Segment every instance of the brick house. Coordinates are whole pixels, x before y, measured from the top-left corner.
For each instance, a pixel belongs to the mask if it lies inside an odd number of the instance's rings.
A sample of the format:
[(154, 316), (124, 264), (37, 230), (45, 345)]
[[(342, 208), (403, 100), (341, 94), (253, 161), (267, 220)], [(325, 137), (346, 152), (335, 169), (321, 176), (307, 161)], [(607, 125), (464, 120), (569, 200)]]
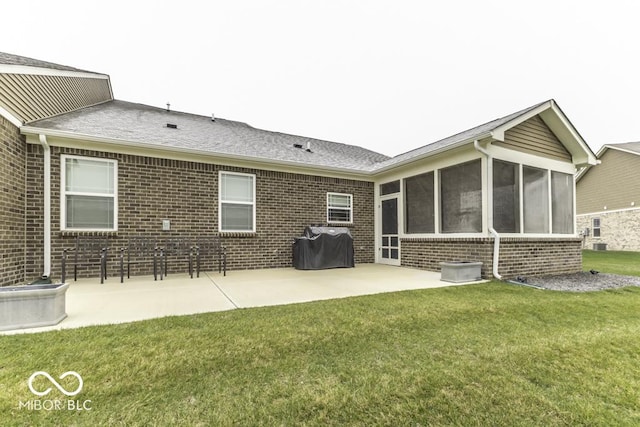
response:
[[(291, 242), (307, 225), (321, 223), (350, 227), (354, 240), (356, 262), (409, 266), (438, 271), (440, 261), (463, 260), (483, 261), (483, 277), (505, 277), (578, 271), (581, 267), (581, 240), (576, 233), (574, 173), (578, 167), (595, 164), (595, 156), (553, 99), (392, 158), (360, 147), (252, 128), (245, 123), (178, 112), (114, 99), (109, 76), (0, 52), (0, 250), (0, 285), (25, 282), (44, 275), (59, 278), (62, 249), (71, 246), (76, 235), (108, 236), (116, 248), (134, 234), (160, 238), (220, 234), (228, 248), (229, 269), (291, 267)], [(168, 219), (169, 230), (162, 229)]]
[(598, 167), (585, 169), (576, 177), (577, 211), (577, 230), (582, 233), (585, 249), (601, 248), (605, 245), (608, 250), (640, 251), (640, 142), (603, 145), (597, 154), (597, 158), (600, 163)]

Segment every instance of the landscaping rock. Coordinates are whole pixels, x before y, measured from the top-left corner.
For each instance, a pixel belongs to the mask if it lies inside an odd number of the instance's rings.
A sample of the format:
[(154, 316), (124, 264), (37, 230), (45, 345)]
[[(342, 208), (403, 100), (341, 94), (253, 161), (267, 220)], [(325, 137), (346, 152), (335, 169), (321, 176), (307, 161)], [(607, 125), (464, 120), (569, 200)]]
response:
[(545, 289), (563, 291), (585, 292), (619, 288), (629, 286), (640, 286), (640, 277), (593, 272), (586, 271), (578, 273), (548, 276), (534, 277), (527, 278), (526, 284), (540, 287)]

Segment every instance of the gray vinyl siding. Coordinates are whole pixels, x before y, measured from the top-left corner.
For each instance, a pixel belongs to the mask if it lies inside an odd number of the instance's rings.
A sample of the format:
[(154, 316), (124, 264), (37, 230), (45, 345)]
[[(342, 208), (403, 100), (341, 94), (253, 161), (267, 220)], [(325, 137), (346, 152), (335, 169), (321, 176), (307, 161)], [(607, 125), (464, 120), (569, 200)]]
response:
[(0, 106), (25, 123), (35, 120), (53, 116), (110, 100), (112, 96), (109, 80), (105, 78), (87, 78), (83, 77), (13, 74), (0, 74)]
[(501, 146), (506, 148), (559, 160), (572, 161), (571, 155), (563, 145), (539, 116), (535, 116), (530, 119), (510, 129), (505, 132), (505, 141), (493, 143), (497, 146)]
[(624, 152), (614, 149), (607, 149), (600, 158), (601, 164), (590, 168), (578, 181), (576, 185), (577, 214), (629, 208), (640, 206), (640, 155)]

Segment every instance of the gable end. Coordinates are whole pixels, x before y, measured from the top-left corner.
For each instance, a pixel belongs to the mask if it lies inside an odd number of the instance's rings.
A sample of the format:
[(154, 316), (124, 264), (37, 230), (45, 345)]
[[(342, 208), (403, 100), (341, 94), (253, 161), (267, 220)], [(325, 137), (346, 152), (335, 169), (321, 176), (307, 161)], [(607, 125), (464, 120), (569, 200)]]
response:
[(552, 131), (540, 117), (537, 115), (510, 129), (505, 132), (504, 142), (493, 142), (494, 145), (559, 160), (568, 161), (572, 161), (572, 156)]
[(53, 116), (80, 108), (97, 104), (112, 99), (110, 84), (108, 79), (100, 78), (90, 78), (63, 76), (34, 75), (20, 74), (0, 74), (0, 106), (24, 123)]

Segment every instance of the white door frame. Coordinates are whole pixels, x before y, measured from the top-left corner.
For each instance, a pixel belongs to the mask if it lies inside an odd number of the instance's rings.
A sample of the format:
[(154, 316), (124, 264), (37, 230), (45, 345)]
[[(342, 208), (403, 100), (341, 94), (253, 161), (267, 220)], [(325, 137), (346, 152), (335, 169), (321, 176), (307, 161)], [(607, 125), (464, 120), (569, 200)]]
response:
[[(389, 195), (380, 196), (378, 207), (378, 215), (379, 221), (377, 225), (376, 240), (376, 246), (377, 250), (376, 257), (378, 263), (399, 266), (401, 265), (400, 230), (401, 225), (400, 218), (401, 212), (400, 205), (401, 199), (399, 193), (387, 194)], [(392, 199), (396, 199), (397, 218), (397, 233), (392, 235), (383, 235), (382, 231), (383, 223), (383, 219), (382, 206), (384, 202)]]

